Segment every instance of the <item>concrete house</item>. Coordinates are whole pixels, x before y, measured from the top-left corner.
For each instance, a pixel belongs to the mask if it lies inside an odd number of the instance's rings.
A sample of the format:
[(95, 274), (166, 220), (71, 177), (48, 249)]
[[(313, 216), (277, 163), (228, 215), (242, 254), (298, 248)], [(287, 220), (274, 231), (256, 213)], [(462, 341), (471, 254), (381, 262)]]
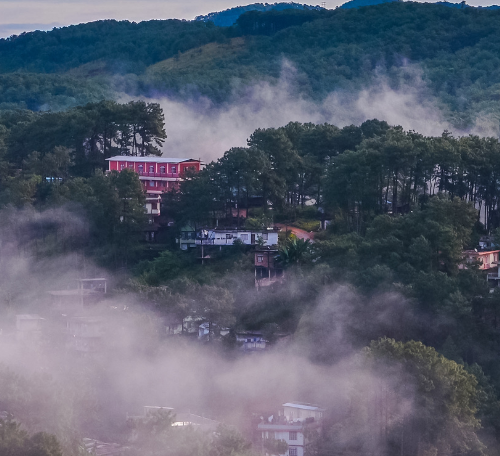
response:
[(282, 404), (283, 409), (277, 417), (272, 416), (258, 424), (258, 429), (259, 436), (262, 440), (269, 439), (284, 440), (288, 445), (288, 451), (280, 456), (304, 456), (305, 447), (307, 443), (305, 432), (307, 428), (313, 428), (319, 426), (324, 414), (325, 410), (316, 405), (296, 402)]
[(233, 245), (236, 240), (246, 245), (259, 245), (260, 242), (264, 246), (274, 246), (278, 244), (278, 230), (271, 229), (255, 230), (216, 229), (212, 230), (202, 230), (198, 232), (195, 241), (196, 245), (209, 246), (224, 246)]
[(278, 254), (278, 250), (271, 248), (263, 248), (261, 249), (256, 249), (254, 255), (255, 277), (255, 285), (257, 288), (269, 286), (277, 282), (282, 283), (284, 276), (284, 272), (282, 266), (276, 261), (276, 257)]
[(100, 351), (103, 345), (105, 334), (105, 323), (103, 318), (99, 317), (77, 316), (68, 319), (67, 322), (68, 347), (78, 352), (85, 353), (91, 353)]
[(236, 333), (236, 342), (239, 344), (242, 351), (252, 352), (265, 350), (268, 342), (260, 331), (240, 331)]

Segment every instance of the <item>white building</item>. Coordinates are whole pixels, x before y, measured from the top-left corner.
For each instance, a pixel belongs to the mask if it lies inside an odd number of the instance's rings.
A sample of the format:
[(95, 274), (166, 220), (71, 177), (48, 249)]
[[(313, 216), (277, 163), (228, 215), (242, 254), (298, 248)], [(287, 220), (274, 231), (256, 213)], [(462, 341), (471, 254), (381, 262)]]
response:
[(307, 443), (305, 432), (306, 428), (317, 427), (323, 416), (325, 410), (315, 405), (302, 403), (285, 403), (283, 406), (283, 412), (277, 417), (271, 417), (257, 425), (262, 440), (268, 439), (283, 440), (288, 444), (288, 451), (281, 456), (304, 456), (305, 447)]
[(67, 322), (68, 346), (75, 351), (87, 353), (100, 351), (103, 347), (105, 332), (105, 323), (102, 317), (96, 317), (76, 316), (68, 319)]
[(274, 246), (278, 244), (278, 230), (271, 229), (255, 230), (242, 230), (220, 229), (216, 229), (214, 230), (203, 230), (197, 234), (197, 237), (195, 241), (196, 245), (211, 245), (220, 246), (233, 245), (236, 240), (246, 245)]
[(266, 349), (267, 342), (263, 335), (261, 331), (242, 331), (236, 333), (236, 342), (241, 346), (241, 350), (246, 351), (262, 351)]

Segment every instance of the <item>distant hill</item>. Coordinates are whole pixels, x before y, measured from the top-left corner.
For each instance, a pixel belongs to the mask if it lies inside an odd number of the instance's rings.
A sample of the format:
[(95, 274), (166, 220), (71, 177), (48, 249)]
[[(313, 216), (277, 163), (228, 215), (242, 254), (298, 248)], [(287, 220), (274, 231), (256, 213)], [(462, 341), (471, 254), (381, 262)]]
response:
[(195, 18), (196, 21), (212, 21), (217, 26), (225, 27), (234, 25), (240, 16), (245, 13), (251, 11), (265, 12), (274, 10), (275, 11), (282, 11), (287, 9), (308, 10), (319, 10), (323, 9), (322, 7), (296, 3), (292, 2), (283, 2), (279, 3), (269, 4), (256, 3), (244, 6), (240, 6), (232, 8), (219, 12), (214, 12), (207, 15), (202, 15)]
[(341, 9), (347, 9), (358, 8), (366, 6), (371, 6), (385, 3), (389, 3), (399, 1), (401, 0), (351, 0), (338, 7)]
[(393, 2), (360, 8), (316, 9), (252, 10), (241, 15), (233, 27), (216, 27), (213, 22), (167, 20), (136, 23), (124, 21), (102, 21), (66, 27), (47, 32), (35, 32), (0, 40), (0, 109), (27, 108), (34, 110), (58, 110), (106, 98), (165, 94), (182, 99), (208, 98), (217, 103), (227, 102), (240, 93), (244, 95), (250, 86), (264, 81), (271, 84), (279, 83), (285, 61), (297, 82), (293, 89), (304, 98), (322, 101), (333, 92), (354, 93), (380, 82), (380, 74), (391, 87), (399, 88), (408, 82), (408, 68), (419, 78), (427, 93), (440, 103), (454, 125), (469, 126), (477, 113), (500, 113), (500, 10), (408, 2)]
[(444, 1), (445, 2), (440, 1), (442, 2), (436, 2), (436, 4), (453, 8), (463, 9), (464, 8), (475, 8), (489, 10), (495, 10), (500, 9), (500, 5), (493, 5), (484, 7), (482, 6), (475, 6), (467, 5), (466, 2), (453, 3)]
[[(377, 5), (385, 3), (400, 2), (405, 0), (352, 0), (345, 3), (338, 8), (343, 9), (350, 9)], [(480, 9), (493, 10), (500, 9), (500, 6), (496, 5), (493, 5), (485, 7), (480, 6), (476, 7), (475, 6), (467, 5), (466, 2), (461, 2), (455, 3), (443, 1), (433, 2), (431, 3), (435, 4), (458, 9), (469, 8), (476, 8)]]

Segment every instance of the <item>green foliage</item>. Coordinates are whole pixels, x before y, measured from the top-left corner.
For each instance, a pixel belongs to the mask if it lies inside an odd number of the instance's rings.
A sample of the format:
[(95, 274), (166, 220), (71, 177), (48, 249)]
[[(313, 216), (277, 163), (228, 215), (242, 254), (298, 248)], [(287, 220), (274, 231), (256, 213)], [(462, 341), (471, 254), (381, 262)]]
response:
[(310, 240), (299, 239), (294, 236), (291, 240), (287, 240), (284, 245), (280, 246), (278, 255), (275, 260), (282, 265), (282, 267), (286, 268), (292, 265), (299, 265), (304, 263), (311, 255), (311, 244)]
[(274, 455), (278, 455), (285, 454), (288, 450), (288, 445), (285, 440), (269, 439), (264, 439), (263, 442), (263, 446), (267, 451), (269, 454)]
[(14, 421), (4, 421), (0, 420), (0, 454), (7, 456), (63, 456), (59, 443), (54, 435), (47, 434), (42, 432), (30, 436), (26, 431), (22, 430), (19, 424)]
[[(401, 429), (391, 435), (393, 445), (411, 452), (414, 445), (424, 446), (429, 453), (435, 452), (439, 453), (447, 448), (453, 452), (474, 455), (482, 454), (484, 447), (477, 437), (476, 430), (481, 426), (476, 417), (478, 398), (476, 377), (468, 373), (463, 367), (437, 353), (434, 349), (419, 342), (411, 341), (405, 343), (397, 342), (392, 339), (383, 338), (372, 343), (365, 353), (373, 362), (374, 370), (386, 374), (389, 369), (397, 379), (391, 386), (391, 394), (396, 394), (400, 400), (411, 400), (412, 413), (406, 418), (402, 417)], [(403, 444), (404, 433), (407, 433), (406, 440)]]
[(28, 109), (34, 111), (61, 111), (81, 105), (98, 102), (107, 99), (113, 99), (116, 95), (109, 81), (101, 77), (88, 78), (68, 75), (27, 73), (11, 73), (9, 74), (0, 74), (0, 112), (14, 108), (21, 109)]
[[(110, 21), (101, 21), (56, 29), (49, 32), (33, 32), (0, 40), (0, 109), (21, 108), (58, 110), (117, 97), (116, 92), (147, 95), (158, 90), (177, 93), (182, 97), (205, 95), (216, 101), (227, 101), (235, 91), (242, 91), (257, 80), (277, 82), (284, 58), (296, 68), (300, 83), (296, 86), (303, 96), (321, 100), (334, 90), (355, 91), (374, 82), (383, 70), (390, 88), (399, 89), (404, 81), (414, 78), (415, 73), (408, 70), (407, 61), (417, 68), (429, 90), (446, 108), (446, 113), (452, 124), (460, 128), (472, 125), (477, 115), (484, 112), (498, 116), (497, 100), (500, 83), (499, 42), (495, 35), (500, 21), (498, 12), (467, 8), (450, 8), (439, 5), (404, 2), (393, 2), (359, 9), (313, 10), (289, 9), (285, 11), (251, 12), (242, 15), (235, 27), (215, 27), (212, 22), (167, 20), (137, 23)], [(207, 58), (207, 47), (217, 50), (212, 58)], [(233, 43), (232, 38), (243, 38)]]
[(139, 71), (146, 66), (190, 49), (224, 37), (224, 31), (209, 23), (174, 20), (160, 20), (138, 23), (126, 21), (105, 20), (91, 23), (60, 28), (47, 32), (38, 31), (0, 40), (0, 73), (20, 71), (46, 73), (63, 72), (90, 62), (101, 61), (105, 62), (105, 70), (113, 72), (120, 72), (124, 70), (131, 72)]

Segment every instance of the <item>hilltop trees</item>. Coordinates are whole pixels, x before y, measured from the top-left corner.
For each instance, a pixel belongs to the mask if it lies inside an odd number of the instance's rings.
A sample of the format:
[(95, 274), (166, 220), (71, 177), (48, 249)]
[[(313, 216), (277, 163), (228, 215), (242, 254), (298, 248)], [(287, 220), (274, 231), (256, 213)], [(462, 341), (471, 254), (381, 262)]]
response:
[(161, 155), (160, 148), (166, 138), (163, 112), (158, 104), (139, 101), (133, 101), (126, 104), (120, 104), (109, 101), (89, 104), (63, 112), (30, 114), (22, 116), (21, 113), (16, 114), (17, 118), (9, 115), (0, 116), (0, 124), (5, 125), (8, 131), (6, 141), (7, 149), (5, 157), (12, 165), (22, 168), (24, 160), (34, 152), (38, 152), (42, 160), (46, 154), (53, 152), (56, 147), (65, 147), (71, 150), (72, 172), (77, 175), (89, 176), (95, 168), (104, 168), (106, 158), (115, 155)]
[(225, 217), (236, 204), (239, 208), (248, 206), (249, 197), (260, 197), (265, 211), (272, 208), (274, 214), (293, 214), (294, 210), (312, 204), (328, 214), (338, 232), (354, 232), (363, 234), (377, 216), (384, 214), (391, 216), (409, 213), (424, 206), (429, 198), (439, 193), (471, 203), (485, 214), (485, 230), (491, 231), (500, 225), (499, 207), (500, 145), (497, 139), (473, 136), (456, 138), (446, 131), (439, 137), (427, 137), (374, 119), (363, 123), (359, 127), (351, 125), (340, 129), (332, 125), (301, 124), (294, 122), (280, 128), (258, 129), (249, 138), (247, 148), (234, 148), (226, 152), (222, 158), (208, 166), (204, 172), (190, 178), (182, 184), (180, 209), (185, 212), (196, 207), (190, 214), (184, 214), (183, 220), (191, 219), (201, 224), (205, 221)]

